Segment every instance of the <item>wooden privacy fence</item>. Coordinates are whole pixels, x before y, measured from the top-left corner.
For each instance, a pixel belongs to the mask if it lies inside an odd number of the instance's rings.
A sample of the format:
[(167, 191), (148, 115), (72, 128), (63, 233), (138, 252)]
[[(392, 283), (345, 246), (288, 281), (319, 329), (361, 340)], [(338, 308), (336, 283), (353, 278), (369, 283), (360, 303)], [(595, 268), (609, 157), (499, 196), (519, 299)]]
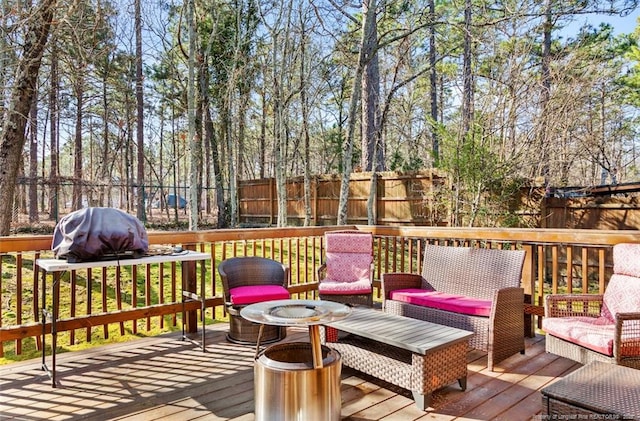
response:
[[(624, 195), (574, 198), (546, 197), (543, 187), (523, 187), (518, 197), (513, 202), (511, 211), (519, 217), (521, 226), (549, 228), (610, 229), (624, 230), (640, 229), (640, 197)], [(447, 207), (450, 184), (446, 175), (435, 170), (404, 173), (386, 172), (378, 174), (374, 198), (375, 225), (412, 226), (449, 226), (451, 210)], [(239, 181), (239, 221), (246, 226), (272, 226), (276, 224), (278, 211), (275, 179)], [(311, 225), (318, 226), (336, 224), (341, 180), (339, 176), (324, 175), (312, 177), (310, 199)], [(355, 173), (350, 176), (348, 207), (348, 224), (368, 224), (367, 203), (371, 186), (371, 173)], [(302, 178), (292, 178), (286, 183), (288, 225), (302, 225), (305, 218), (304, 183)]]
[(541, 205), (541, 227), (555, 227), (589, 229), (617, 229), (621, 230), (640, 229), (640, 196), (612, 196), (576, 198), (546, 198)]
[[(438, 198), (442, 193), (448, 182), (446, 177), (433, 170), (403, 174), (390, 172), (378, 173), (374, 199), (375, 225), (419, 225), (440, 226), (445, 225), (448, 218), (448, 210), (443, 208)], [(276, 225), (278, 209), (275, 179), (265, 179), (240, 181), (238, 189), (240, 222), (249, 225)], [(312, 177), (310, 193), (311, 225), (336, 225), (340, 190), (341, 179), (338, 175), (322, 175)], [(371, 173), (353, 173), (350, 178), (347, 211), (349, 224), (368, 224), (367, 206), (371, 187)], [(300, 177), (287, 180), (287, 212), (289, 225), (302, 225), (305, 219), (304, 180)]]
[[(530, 315), (540, 316), (544, 295), (563, 291), (595, 293), (604, 291), (611, 269), (611, 248), (615, 243), (640, 241), (640, 233), (633, 231), (461, 228), (368, 226), (326, 226), (328, 227), (239, 229), (190, 232), (149, 233), (150, 243), (178, 245), (211, 254), (212, 260), (197, 265), (197, 279), (205, 278), (206, 294), (206, 319), (224, 320), (222, 292), (217, 266), (221, 260), (234, 256), (257, 255), (271, 258), (288, 265), (291, 270), (291, 293), (298, 298), (314, 298), (318, 289), (314, 271), (323, 261), (323, 233), (331, 229), (360, 229), (374, 234), (375, 298), (380, 301), (380, 278), (382, 274), (392, 272), (420, 273), (422, 249), (425, 243), (461, 246), (525, 249), (527, 253), (523, 277), (523, 286), (530, 302), (526, 310)], [(182, 291), (181, 272), (174, 263), (159, 267), (128, 267), (123, 260), (119, 268), (68, 273), (62, 280), (60, 309), (63, 317), (57, 328), (69, 334), (65, 346), (99, 337), (149, 331), (154, 324), (170, 328), (182, 324)], [(6, 352), (20, 354), (25, 342), (38, 347), (41, 330), (38, 308), (38, 274), (34, 259), (51, 256), (51, 236), (0, 237), (0, 357)], [(194, 315), (199, 308), (199, 302), (189, 302), (186, 309)], [(195, 322), (188, 329), (195, 330)], [(186, 288), (195, 291), (195, 285)], [(51, 330), (48, 322), (44, 329)]]

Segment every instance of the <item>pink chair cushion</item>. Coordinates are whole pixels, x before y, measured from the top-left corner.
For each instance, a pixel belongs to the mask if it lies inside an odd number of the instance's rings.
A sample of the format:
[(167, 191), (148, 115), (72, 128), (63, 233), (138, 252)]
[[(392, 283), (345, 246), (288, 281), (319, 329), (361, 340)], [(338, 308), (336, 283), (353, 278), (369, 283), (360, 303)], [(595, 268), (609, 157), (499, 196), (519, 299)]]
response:
[[(640, 279), (632, 276), (617, 274), (613, 274), (610, 279), (605, 291), (603, 298), (603, 305), (601, 315), (611, 322), (615, 322), (615, 316), (617, 313), (634, 312), (640, 312)], [(640, 260), (640, 255), (637, 259)]]
[(349, 282), (341, 282), (328, 279), (324, 279), (319, 285), (318, 287), (320, 294), (333, 295), (358, 294), (368, 294), (372, 292), (371, 282), (367, 279), (363, 279)]
[(402, 289), (390, 291), (390, 299), (412, 304), (429, 307), (460, 314), (489, 317), (491, 313), (492, 300), (484, 300), (458, 295), (454, 295), (436, 291), (432, 291), (421, 289)]
[(617, 274), (626, 275), (640, 278), (640, 244), (630, 243), (621, 243), (615, 245), (613, 249), (614, 273)]
[(243, 286), (229, 289), (230, 300), (233, 305), (245, 305), (272, 300), (289, 299), (290, 295), (288, 290), (282, 286), (278, 285), (254, 285), (250, 286)]
[(373, 236), (369, 233), (353, 233), (327, 232), (325, 235), (325, 246), (327, 252), (346, 253), (362, 253), (371, 255), (373, 248)]
[(544, 318), (542, 322), (542, 327), (546, 333), (579, 345), (592, 350), (609, 356), (613, 356), (613, 346), (615, 326), (610, 320), (604, 317), (554, 317), (552, 318)]
[[(327, 271), (326, 276), (327, 280), (339, 282), (354, 282), (366, 280), (370, 283), (370, 269), (373, 256), (367, 253), (362, 254), (358, 253), (344, 253), (326, 252), (326, 265)], [(326, 280), (321, 281), (325, 282)]]

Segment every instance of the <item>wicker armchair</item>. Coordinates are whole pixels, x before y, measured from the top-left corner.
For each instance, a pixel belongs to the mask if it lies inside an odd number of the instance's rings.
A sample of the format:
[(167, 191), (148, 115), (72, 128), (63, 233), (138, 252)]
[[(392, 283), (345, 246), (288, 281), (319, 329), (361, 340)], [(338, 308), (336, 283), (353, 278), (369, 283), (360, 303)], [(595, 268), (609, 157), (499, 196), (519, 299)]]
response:
[(613, 247), (614, 272), (609, 281), (604, 294), (548, 294), (545, 299), (545, 315), (542, 326), (546, 333), (546, 351), (585, 364), (594, 361), (608, 362), (640, 369), (640, 244), (618, 244)]
[[(229, 315), (230, 323), (230, 329), (226, 339), (231, 342), (241, 344), (253, 345), (257, 343), (260, 325), (243, 319), (240, 314), (240, 310), (245, 306), (253, 303), (290, 298), (288, 290), (289, 268), (278, 262), (267, 258), (253, 257), (237, 257), (226, 259), (219, 264), (218, 271), (222, 279), (225, 308)], [(269, 343), (281, 340), (286, 337), (286, 328), (281, 326), (264, 325), (260, 343)]]
[(368, 306), (372, 308), (373, 302), (373, 236), (369, 233), (358, 231), (331, 231), (325, 233), (325, 240), (326, 256), (325, 263), (318, 267), (317, 272), (319, 299), (339, 302), (344, 304)]
[(483, 249), (429, 245), (425, 245), (422, 274), (396, 273), (382, 274), (383, 311), (393, 314), (402, 315), (475, 332), (468, 342), (471, 347), (488, 353), (488, 367), (491, 372), (496, 364), (516, 353), (524, 353), (524, 291), (520, 284), (525, 252), (520, 250)]

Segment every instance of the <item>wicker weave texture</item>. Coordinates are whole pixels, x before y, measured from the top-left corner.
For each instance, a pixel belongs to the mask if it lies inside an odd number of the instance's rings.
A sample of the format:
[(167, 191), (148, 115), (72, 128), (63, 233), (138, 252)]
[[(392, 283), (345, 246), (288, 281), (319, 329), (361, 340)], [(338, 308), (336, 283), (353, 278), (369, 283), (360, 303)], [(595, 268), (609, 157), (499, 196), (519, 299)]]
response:
[[(384, 274), (382, 278), (383, 302), (383, 309), (392, 314), (402, 315), (462, 329), (472, 331), (476, 334), (469, 341), (470, 347), (488, 352), (488, 366), (491, 371), (496, 364), (516, 353), (524, 351), (524, 292), (520, 285), (525, 252), (517, 250), (475, 249), (468, 248), (426, 245), (422, 275), (402, 273)], [(388, 299), (394, 289), (420, 288), (467, 296), (492, 301), (492, 309), (490, 317), (466, 315)]]
[(567, 416), (577, 414), (591, 415), (596, 414), (609, 415), (609, 418), (590, 416), (581, 419), (627, 419), (640, 420), (640, 371), (626, 367), (617, 366), (601, 362), (593, 362), (568, 375), (564, 378), (540, 390), (543, 397), (543, 413), (550, 415), (558, 415)]
[(244, 286), (257, 285), (280, 285), (286, 288), (288, 287), (289, 273), (289, 268), (283, 264), (271, 259), (254, 256), (246, 257), (235, 257), (224, 260), (217, 266), (222, 279), (225, 302), (229, 302), (228, 291), (233, 288)]
[(461, 247), (452, 247), (432, 245), (426, 245), (424, 251), (422, 288), (440, 291), (482, 299), (489, 300), (493, 299), (494, 291), (504, 288), (521, 286), (521, 277), (525, 254), (524, 250), (510, 250)]
[(372, 294), (351, 294), (347, 295), (325, 294), (319, 294), (319, 299), (337, 302), (345, 304), (372, 307), (373, 305)]
[(458, 380), (461, 385), (466, 385), (467, 369), (466, 361), (467, 345), (465, 341), (459, 341), (448, 346), (423, 355), (413, 353), (402, 349), (352, 335), (348, 335), (336, 342), (326, 344), (341, 353), (344, 365), (403, 388), (408, 389), (418, 395), (425, 395), (427, 403), (432, 392)]
[(613, 363), (637, 369), (640, 369), (640, 356), (629, 356), (621, 358), (617, 361), (615, 357), (605, 355), (600, 353), (556, 337), (552, 335), (546, 335), (545, 342), (546, 352), (570, 359), (585, 365), (596, 361), (609, 363)]
[[(241, 344), (253, 345), (257, 343), (260, 327), (261, 325), (256, 323), (250, 322), (239, 316), (229, 314), (230, 326), (227, 338), (230, 342)], [(267, 344), (285, 339), (286, 335), (286, 327), (270, 325), (263, 325), (263, 330), (262, 335), (260, 338), (260, 344)]]
[[(543, 395), (542, 400), (542, 414), (549, 417), (545, 419), (555, 419), (559, 420), (564, 419), (568, 420), (571, 419), (583, 419), (588, 420), (590, 415), (594, 414), (592, 411), (559, 401), (551, 399)], [(585, 418), (578, 418), (578, 416), (582, 416)]]
[[(239, 314), (242, 307), (231, 303), (229, 292), (232, 288), (255, 285), (279, 285), (287, 288), (289, 280), (289, 269), (286, 265), (271, 259), (255, 256), (235, 257), (224, 260), (217, 267), (222, 280), (225, 308), (229, 315), (230, 321), (230, 329), (226, 339), (232, 342), (242, 344), (257, 344), (260, 325), (243, 319)], [(265, 325), (260, 339), (261, 343), (269, 343), (286, 338), (286, 328), (282, 327)]]
[[(619, 313), (616, 318), (616, 324), (613, 338), (613, 355), (605, 355), (582, 346), (556, 337), (550, 334), (546, 334), (546, 351), (584, 364), (594, 361), (603, 361), (640, 369), (640, 312), (634, 313)], [(596, 318), (600, 316), (605, 296), (594, 294), (550, 294), (545, 297), (545, 317), (550, 318), (560, 317), (564, 318), (581, 317), (591, 317)]]

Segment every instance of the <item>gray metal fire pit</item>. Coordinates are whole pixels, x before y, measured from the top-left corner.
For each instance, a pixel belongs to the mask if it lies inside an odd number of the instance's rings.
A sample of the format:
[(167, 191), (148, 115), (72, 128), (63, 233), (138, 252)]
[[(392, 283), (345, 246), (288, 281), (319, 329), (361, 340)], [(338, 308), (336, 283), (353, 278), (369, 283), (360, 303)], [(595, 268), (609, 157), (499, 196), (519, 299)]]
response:
[(296, 420), (302, 421), (315, 420), (339, 421), (341, 409), (340, 380), (341, 372), (341, 358), (338, 352), (321, 345), (318, 325), (346, 318), (352, 310), (344, 304), (327, 301), (311, 300), (276, 300), (249, 305), (241, 310), (241, 317), (256, 323), (283, 326), (309, 326), (310, 342), (298, 342), (277, 344), (269, 347), (257, 354), (254, 367), (255, 421)]

